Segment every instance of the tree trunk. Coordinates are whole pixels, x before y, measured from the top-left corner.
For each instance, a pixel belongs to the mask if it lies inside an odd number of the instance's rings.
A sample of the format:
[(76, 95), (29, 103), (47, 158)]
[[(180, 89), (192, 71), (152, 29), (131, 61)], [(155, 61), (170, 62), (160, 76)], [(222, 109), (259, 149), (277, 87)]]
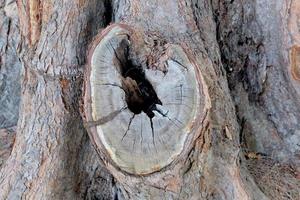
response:
[[(298, 199), (299, 195), (300, 99), (300, 34), (299, 30), (300, 4), (295, 0), (282, 1), (278, 0), (271, 1), (183, 0), (170, 1), (162, 0), (150, 0), (143, 2), (131, 0), (99, 1), (95, 0), (77, 1), (60, 0), (44, 1), (33, 0), (25, 1), (18, 0), (17, 4), (13, 1), (0, 1), (1, 20), (2, 26), (0, 32), (1, 38), (0, 77), (11, 73), (2, 70), (2, 66), (11, 66), (17, 72), (23, 66), (21, 84), (21, 99), (19, 116), (13, 149), (9, 157), (1, 167), (0, 176), (0, 199)], [(90, 140), (95, 144), (94, 138), (89, 138), (80, 114), (83, 92), (82, 86), (88, 47), (94, 39), (109, 23), (119, 23), (157, 35), (163, 38), (169, 43), (183, 46), (191, 52), (207, 86), (211, 105), (206, 121), (207, 125), (193, 141), (190, 151), (176, 164), (165, 170), (157, 171), (150, 175), (138, 176), (126, 173), (111, 166), (97, 146), (92, 147)], [(15, 107), (13, 114), (2, 115), (12, 123), (1, 127), (15, 126), (18, 95), (13, 95), (16, 101), (9, 104)], [(176, 175), (170, 175), (168, 171), (176, 170)], [(11, 77), (9, 83), (14, 83), (15, 79)], [(18, 16), (14, 13), (18, 6)], [(22, 64), (18, 62), (17, 52)], [(0, 106), (4, 105), (0, 98)]]

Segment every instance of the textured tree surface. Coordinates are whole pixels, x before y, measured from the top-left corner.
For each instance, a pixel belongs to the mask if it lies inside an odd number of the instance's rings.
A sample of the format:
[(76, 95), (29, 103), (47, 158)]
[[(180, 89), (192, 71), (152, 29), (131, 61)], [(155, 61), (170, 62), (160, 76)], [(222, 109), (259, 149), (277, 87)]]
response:
[(21, 63), (19, 59), (17, 54), (18, 48), (20, 44), (20, 35), (18, 29), (18, 20), (17, 7), (15, 3), (8, 2), (4, 8), (4, 1), (1, 6), (0, 15), (1, 20), (0, 23), (0, 82), (0, 128), (8, 128), (16, 125), (18, 118), (18, 109), (20, 101), (20, 86), (21, 84), (20, 79)]
[[(207, 125), (208, 113), (211, 105), (208, 94), (208, 90), (203, 77), (190, 53), (178, 45), (170, 44), (156, 38), (152, 39), (140, 30), (121, 24), (114, 24), (101, 32), (96, 38), (89, 52), (85, 76), (84, 97), (84, 111), (83, 115), (92, 139), (102, 155), (107, 154), (106, 160), (110, 160), (117, 164), (117, 168), (136, 175), (144, 175), (159, 171), (177, 160), (185, 158), (193, 146), (195, 138), (198, 138), (202, 131)], [(147, 43), (142, 42), (147, 37)]]
[[(75, 0), (29, 1), (0, 0), (0, 173), (0, 199), (260, 199), (299, 199), (300, 193), (300, 55), (300, 4), (298, 0), (249, 1), (243, 0), (152, 0), (145, 1), (125, 0)], [(89, 137), (81, 117), (84, 73), (87, 60), (87, 53), (97, 34), (111, 23), (122, 23), (169, 43), (183, 46), (190, 51), (198, 69), (204, 78), (211, 104), (206, 125), (195, 139), (189, 152), (175, 164), (164, 170), (159, 170), (150, 175), (140, 176), (124, 173), (120, 170), (111, 166), (95, 143), (94, 138)]]

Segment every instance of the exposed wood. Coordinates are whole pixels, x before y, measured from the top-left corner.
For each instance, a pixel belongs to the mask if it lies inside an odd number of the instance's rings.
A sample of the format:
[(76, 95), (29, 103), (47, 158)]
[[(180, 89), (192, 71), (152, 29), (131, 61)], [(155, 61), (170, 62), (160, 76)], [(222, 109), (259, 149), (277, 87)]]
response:
[[(253, 194), (247, 192), (239, 175), (239, 169), (236, 161), (238, 152), (238, 131), (238, 126), (234, 118), (235, 114), (234, 108), (229, 96), (226, 95), (227, 87), (225, 78), (220, 71), (220, 66), (212, 63), (206, 50), (205, 50), (207, 43), (199, 37), (199, 30), (198, 23), (193, 16), (193, 11), (190, 6), (191, 1), (166, 1), (154, 0), (149, 2), (151, 6), (143, 5), (136, 1), (125, 4), (118, 2), (118, 6), (116, 12), (116, 22), (120, 22), (128, 24), (142, 30), (152, 32), (172, 43), (179, 44), (193, 50), (193, 54), (207, 84), (212, 103), (210, 122), (212, 122), (207, 130), (202, 133), (193, 149), (185, 160), (182, 160), (182, 165), (173, 168), (177, 176), (164, 171), (160, 173), (155, 173), (148, 177), (143, 177), (126, 176), (122, 175), (116, 176), (117, 180), (122, 184), (127, 192), (127, 198), (136, 199), (166, 199), (170, 198), (189, 199), (201, 197), (205, 199), (215, 197), (219, 198), (238, 199), (250, 199)], [(208, 22), (201, 25), (201, 29), (214, 32), (211, 28), (211, 24), (214, 24), (212, 18), (208, 17)], [(227, 125), (228, 131), (232, 132), (233, 138), (231, 141), (224, 139), (223, 128)], [(217, 46), (217, 41), (209, 38), (211, 42), (210, 47)], [(255, 195), (264, 197), (257, 191)], [(111, 170), (115, 174), (120, 172)], [(219, 55), (215, 52), (211, 54)]]
[[(87, 122), (87, 128), (91, 130), (91, 137), (94, 142), (101, 153), (107, 155), (103, 159), (112, 161), (117, 164), (117, 168), (136, 175), (140, 175), (152, 173), (156, 171), (160, 171), (169, 164), (185, 158), (192, 147), (195, 140), (206, 126), (210, 104), (206, 85), (200, 71), (193, 59), (189, 60), (192, 55), (188, 56), (184, 50), (179, 46), (166, 43), (164, 53), (158, 57), (158, 60), (165, 59), (160, 63), (165, 68), (162, 71), (154, 67), (154, 65), (147, 65), (142, 71), (145, 75), (152, 85), (162, 103), (162, 106), (155, 105), (154, 109), (155, 113), (153, 118), (148, 117), (146, 111), (136, 114), (130, 110), (125, 100), (126, 92), (122, 83), (122, 79), (126, 78), (121, 75), (121, 60), (128, 59), (124, 58), (124, 52), (118, 48), (132, 48), (130, 47), (122, 47), (120, 43), (128, 38), (134, 38), (128, 40), (128, 44), (135, 43), (135, 38), (130, 35), (145, 35), (132, 33), (134, 29), (126, 26), (117, 24), (111, 26), (104, 30), (95, 42), (90, 52), (85, 80), (85, 110), (84, 114)], [(99, 122), (99, 124), (89, 125), (94, 121)], [(111, 116), (108, 120), (100, 120), (108, 117)], [(150, 61), (146, 59), (144, 63), (149, 63)], [(149, 44), (155, 41), (148, 40)], [(142, 48), (146, 48), (146, 44), (144, 44)], [(149, 58), (150, 55), (142, 55)], [(142, 60), (141, 55), (137, 56)]]

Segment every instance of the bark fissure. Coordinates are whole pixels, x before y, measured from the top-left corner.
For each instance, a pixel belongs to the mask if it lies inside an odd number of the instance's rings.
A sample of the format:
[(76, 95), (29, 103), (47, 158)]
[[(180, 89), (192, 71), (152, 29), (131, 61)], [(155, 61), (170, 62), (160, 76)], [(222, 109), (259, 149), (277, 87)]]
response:
[[(26, 66), (23, 89), (23, 99), (21, 109), (22, 116), (19, 120), (19, 126), (15, 144), (11, 156), (6, 162), (1, 170), (1, 194), (9, 199), (22, 198), (74, 198), (81, 193), (82, 189), (87, 187), (85, 179), (94, 180), (93, 175), (89, 175), (89, 169), (84, 166), (101, 165), (89, 143), (86, 143), (84, 149), (90, 149), (84, 151), (78, 148), (83, 141), (85, 132), (79, 113), (79, 100), (81, 96), (82, 74), (82, 67), (85, 62), (85, 53), (88, 43), (101, 27), (105, 26), (104, 17), (104, 7), (103, 2), (87, 2), (83, 7), (77, 8), (70, 2), (56, 1), (51, 5), (52, 9), (45, 9), (49, 15), (49, 21), (43, 24), (43, 28), (37, 27), (43, 33), (38, 37), (28, 39), (30, 44), (35, 41), (36, 47), (29, 49), (22, 49), (22, 59)], [(19, 170), (14, 173), (9, 172), (13, 164)], [(87, 161), (82, 163), (75, 158), (82, 153), (82, 159)], [(21, 23), (23, 27), (27, 25), (23, 20), (21, 11)], [(60, 23), (66, 24), (62, 28), (56, 25)], [(24, 5), (19, 2), (20, 11)], [(74, 43), (74, 38), (78, 38), (78, 42)], [(75, 185), (81, 178), (80, 185)], [(95, 157), (89, 161), (88, 157)], [(58, 7), (64, 4), (69, 6)], [(107, 192), (108, 197), (112, 192)], [(100, 183), (94, 183), (95, 187)], [(22, 34), (28, 35), (26, 31)]]

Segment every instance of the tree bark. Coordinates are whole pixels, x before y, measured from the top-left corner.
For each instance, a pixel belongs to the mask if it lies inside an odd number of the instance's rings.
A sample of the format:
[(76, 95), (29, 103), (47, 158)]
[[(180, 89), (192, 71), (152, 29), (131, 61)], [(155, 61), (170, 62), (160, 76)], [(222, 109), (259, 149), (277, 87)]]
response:
[(104, 187), (101, 197), (110, 196), (111, 192), (109, 188), (113, 183), (111, 176), (103, 172), (104, 170), (101, 166), (82, 126), (78, 108), (81, 93), (82, 73), (82, 67), (85, 61), (85, 50), (92, 37), (106, 22), (104, 2), (91, 1), (87, 2), (80, 1), (72, 3), (67, 1), (63, 2), (59, 1), (46, 2), (30, 1), (26, 2), (18, 1), (19, 19), (23, 36), (22, 40), (23, 44), (20, 48), (20, 55), (24, 69), (22, 83), (22, 99), (20, 107), (20, 116), (18, 124), (17, 135), (11, 155), (2, 168), (1, 173), (1, 199), (58, 199), (65, 198), (70, 199), (88, 196), (96, 198), (99, 192), (92, 192), (97, 185)]
[[(300, 67), (299, 3), (295, 0), (283, 1), (277, 0), (268, 2), (261, 0), (251, 1), (237, 0), (233, 1), (221, 0), (178, 0), (174, 1), (150, 0), (143, 2), (132, 0), (97, 1), (93, 0), (84, 1), (80, 0), (72, 1), (62, 0), (42, 1), (34, 0), (24, 1), (18, 0), (18, 17), (20, 24), (21, 40), (11, 47), (18, 55), (22, 63), (21, 97), (20, 110), (14, 145), (10, 156), (3, 165), (0, 172), (0, 199), (270, 199), (297, 199), (299, 193), (300, 91), (299, 75)], [(152, 184), (153, 180), (164, 181), (167, 171), (159, 171), (148, 177), (125, 174), (109, 167), (110, 165), (99, 158), (91, 144), (80, 115), (83, 75), (88, 46), (100, 30), (111, 22), (120, 23), (158, 35), (170, 43), (182, 45), (191, 51), (204, 78), (211, 101), (210, 113), (205, 131), (195, 140), (191, 151), (182, 161), (180, 167), (174, 166), (179, 174), (167, 178), (169, 184), (163, 187)], [(19, 37), (17, 28), (12, 32), (0, 33), (8, 38)], [(3, 7), (10, 11), (14, 8), (8, 7), (0, 0), (0, 9), (3, 14)], [(15, 53), (5, 51), (3, 55), (14, 57)], [(11, 64), (1, 56), (0, 64)]]
[(21, 84), (20, 80), (21, 70), (21, 63), (17, 55), (19, 47), (21, 43), (21, 39), (18, 26), (18, 18), (17, 7), (15, 3), (11, 2), (6, 2), (4, 1), (0, 3), (1, 6), (0, 11), (1, 20), (0, 21), (0, 77), (0, 94), (1, 92), (0, 101), (0, 128), (8, 128), (14, 126), (16, 126), (18, 118), (18, 106), (20, 102), (20, 90)]

